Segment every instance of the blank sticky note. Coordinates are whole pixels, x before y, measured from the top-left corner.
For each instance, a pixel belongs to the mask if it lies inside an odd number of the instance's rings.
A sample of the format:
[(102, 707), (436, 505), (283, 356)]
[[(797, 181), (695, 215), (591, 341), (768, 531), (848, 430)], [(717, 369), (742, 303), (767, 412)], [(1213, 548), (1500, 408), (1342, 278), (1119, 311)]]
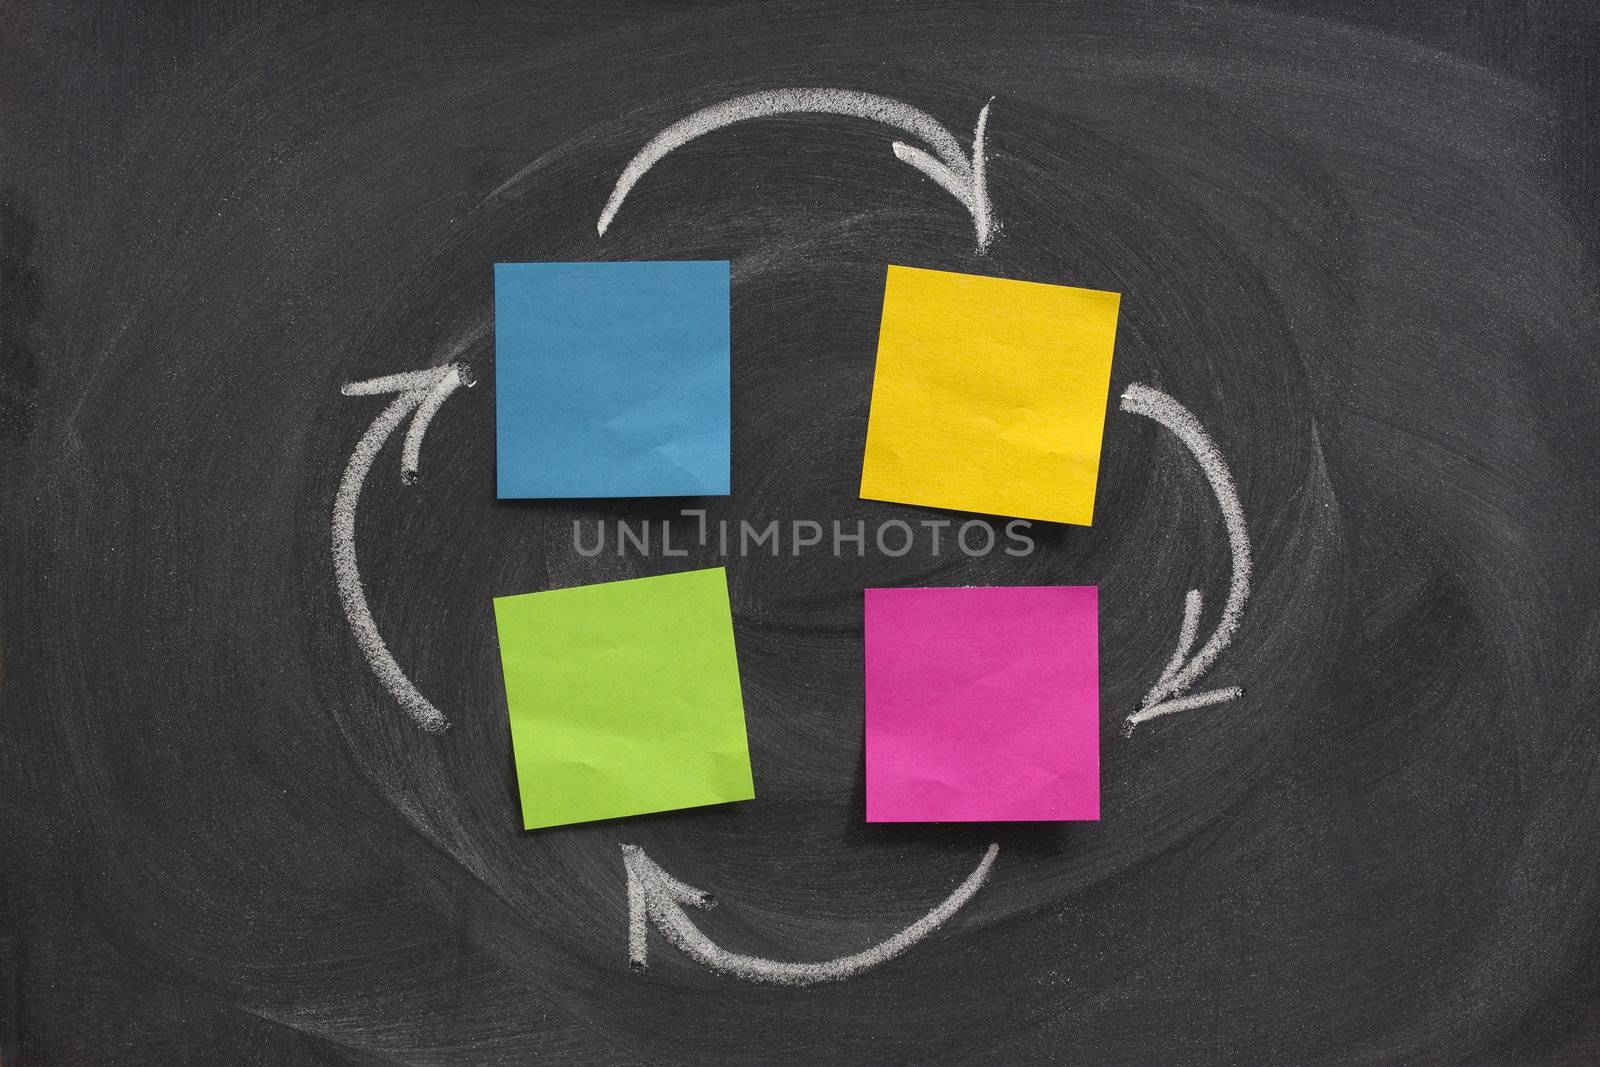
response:
[(866, 719), (866, 817), (868, 822), (1097, 820), (1099, 816), (1099, 752), (1097, 588), (1091, 587), (872, 588), (865, 591)]
[(860, 493), (863, 498), (1007, 516), (1088, 525), (1092, 519), (1119, 301), (1117, 293), (891, 265), (888, 269)]
[(497, 495), (501, 498), (573, 498), (720, 495), (729, 493), (730, 420), (729, 397), (729, 264), (725, 261), (690, 262), (506, 263), (495, 265), (495, 348)]
[(719, 568), (496, 598), (494, 604), (524, 826), (529, 829), (750, 799), (754, 794), (725, 571)]

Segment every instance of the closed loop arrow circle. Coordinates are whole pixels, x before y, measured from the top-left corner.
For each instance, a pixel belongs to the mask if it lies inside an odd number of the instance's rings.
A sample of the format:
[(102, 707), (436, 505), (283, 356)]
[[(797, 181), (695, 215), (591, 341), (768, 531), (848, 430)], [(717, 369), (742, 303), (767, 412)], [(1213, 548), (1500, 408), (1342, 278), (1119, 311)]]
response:
[[(348, 383), (340, 391), (347, 396), (391, 396), (390, 402), (373, 420), (349, 456), (334, 502), (331, 530), (334, 575), (345, 617), (374, 675), (420, 729), (438, 734), (449, 727), (447, 716), (418, 690), (386, 647), (368, 605), (356, 558), (356, 518), (363, 487), (386, 441), (409, 419), (400, 465), (403, 484), (416, 481), (422, 443), (432, 418), (453, 393), (474, 383), (464, 363), (446, 363), (440, 366)], [(596, 229), (603, 236), (633, 185), (673, 149), (714, 130), (746, 120), (793, 112), (838, 114), (876, 120), (923, 140), (933, 153), (897, 140), (893, 152), (951, 193), (970, 211), (980, 252), (998, 231), (988, 197), (984, 155), (988, 104), (979, 113), (970, 158), (951, 133), (925, 112), (898, 101), (869, 93), (835, 89), (781, 89), (738, 97), (691, 114), (658, 134), (627, 164), (600, 216)], [(711, 896), (672, 877), (636, 845), (621, 845), (628, 904), (628, 962), (637, 970), (647, 966), (649, 931), (653, 927), (689, 958), (718, 973), (749, 981), (802, 985), (846, 979), (894, 958), (929, 936), (967, 904), (988, 879), (1000, 848), (991, 843), (973, 870), (940, 904), (899, 932), (854, 954), (818, 962), (787, 962), (736, 953), (720, 947), (699, 929), (684, 909), (713, 907)], [(1196, 417), (1174, 398), (1150, 386), (1133, 384), (1122, 395), (1120, 409), (1153, 420), (1172, 432), (1198, 462), (1221, 508), (1232, 553), (1232, 576), (1221, 616), (1210, 638), (1195, 652), (1203, 601), (1198, 589), (1188, 592), (1174, 655), (1125, 723), (1125, 733), (1148, 719), (1231, 701), (1243, 695), (1240, 687), (1191, 692), (1231, 642), (1241, 623), (1251, 574), (1250, 548), (1240, 501), (1222, 454)]]

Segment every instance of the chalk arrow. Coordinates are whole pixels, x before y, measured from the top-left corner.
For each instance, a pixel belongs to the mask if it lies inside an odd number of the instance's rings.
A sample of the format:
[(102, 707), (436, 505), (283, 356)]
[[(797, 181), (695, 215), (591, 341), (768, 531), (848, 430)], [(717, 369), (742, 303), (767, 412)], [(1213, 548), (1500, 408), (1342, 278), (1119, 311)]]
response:
[(1224, 519), (1232, 558), (1232, 569), (1228, 593), (1216, 629), (1198, 652), (1191, 654), (1197, 639), (1203, 603), (1200, 590), (1188, 591), (1177, 646), (1165, 669), (1143, 698), (1137, 711), (1127, 717), (1124, 729), (1129, 735), (1138, 723), (1164, 715), (1228, 702), (1242, 696), (1243, 690), (1237, 686), (1194, 693), (1189, 692), (1229, 645), (1241, 624), (1251, 576), (1250, 547), (1242, 507), (1227, 465), (1216, 445), (1197, 418), (1169, 394), (1141, 384), (1131, 384), (1121, 397), (1119, 409), (1152, 419), (1175, 434), (1194, 457), (1211, 486)]
[(630, 190), (655, 164), (672, 151), (708, 133), (735, 123), (783, 114), (816, 113), (848, 116), (879, 122), (913, 136), (931, 148), (932, 152), (898, 140), (891, 146), (897, 158), (919, 170), (963, 204), (972, 216), (978, 250), (984, 251), (998, 230), (987, 191), (985, 145), (989, 104), (979, 110), (970, 157), (949, 130), (925, 112), (901, 101), (875, 94), (844, 89), (788, 88), (746, 94), (703, 109), (669, 126), (652, 138), (624, 168), (599, 218), (596, 229), (603, 237)]
[(708, 894), (674, 879), (635, 845), (622, 845), (627, 881), (629, 916), (629, 966), (642, 970), (647, 966), (648, 928), (653, 924), (683, 953), (713, 971), (750, 981), (800, 986), (846, 979), (898, 956), (929, 935), (964, 906), (986, 880), (998, 851), (998, 844), (991, 844), (979, 864), (949, 897), (922, 918), (886, 940), (855, 954), (821, 962), (784, 962), (730, 952), (717, 945), (695, 926), (683, 907), (712, 908), (717, 902)]
[(332, 539), (335, 577), (346, 618), (375, 675), (406, 712), (426, 731), (443, 732), (449, 725), (444, 715), (411, 683), (382, 640), (366, 598), (357, 563), (355, 547), (356, 514), (363, 485), (384, 443), (408, 417), (413, 417), (402, 447), (401, 480), (408, 485), (416, 480), (423, 438), (435, 413), (457, 388), (474, 384), (464, 364), (454, 364), (345, 384), (340, 391), (346, 396), (397, 395), (373, 421), (356, 446), (346, 466), (333, 508)]

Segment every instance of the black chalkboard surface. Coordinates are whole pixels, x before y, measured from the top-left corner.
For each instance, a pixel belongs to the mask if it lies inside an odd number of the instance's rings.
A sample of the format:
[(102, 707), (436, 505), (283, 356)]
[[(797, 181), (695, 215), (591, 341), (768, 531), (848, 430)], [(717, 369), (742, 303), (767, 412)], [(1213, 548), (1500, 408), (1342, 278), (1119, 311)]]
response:
[[(1600, 816), (1596, 263), (1600, 20), (1588, 0), (1510, 3), (655, 4), (68, 4), (15, 1), (5, 13), (0, 174), (0, 530), (0, 1058), (5, 1064), (972, 1063), (1202, 1064), (1585, 1063), (1600, 1061)], [(682, 522), (683, 500), (496, 502), (491, 263), (588, 259), (726, 259), (732, 263), (733, 495), (699, 500), (711, 521), (964, 519), (857, 498), (885, 263), (1044, 281), (1123, 293), (1094, 526), (1034, 525), (1032, 554), (586, 556), (573, 550), (573, 522)], [(496, 595), (727, 564), (758, 800), (531, 833), (521, 831), (490, 601)], [(867, 825), (862, 818), (862, 588), (910, 585), (1099, 585), (1104, 816), (1092, 824)], [(940, 120), (966, 146), (987, 103), (987, 182), (999, 231), (981, 254), (968, 208), (889, 150), (897, 134), (859, 116), (788, 113), (749, 121), (682, 146), (638, 182), (602, 237), (597, 219), (628, 159), (671, 122), (736, 95), (788, 87), (839, 88), (903, 101)], [(346, 383), (461, 362), (476, 375), (435, 413), (413, 485), (402, 482), (400, 433), (375, 456), (354, 528), (368, 608), (395, 661), (451, 722), (442, 734), (419, 730), (371, 668), (335, 583), (334, 503), (353, 453), (390, 397), (340, 395)], [(776, 985), (706, 966), (647, 924), (648, 970), (629, 967), (629, 879), (621, 844), (721, 902), (691, 919), (725, 953), (792, 963), (843, 958), (894, 937), (948, 896), (998, 846), (981, 889), (905, 954), (839, 981)], [(1180, 400), (1225, 458), (1250, 532), (1249, 605), (1200, 687), (1243, 696), (1123, 728), (1173, 652), (1188, 589), (1201, 591), (1200, 641), (1215, 630), (1235, 572), (1215, 488), (1173, 434), (1117, 404), (1134, 384)]]

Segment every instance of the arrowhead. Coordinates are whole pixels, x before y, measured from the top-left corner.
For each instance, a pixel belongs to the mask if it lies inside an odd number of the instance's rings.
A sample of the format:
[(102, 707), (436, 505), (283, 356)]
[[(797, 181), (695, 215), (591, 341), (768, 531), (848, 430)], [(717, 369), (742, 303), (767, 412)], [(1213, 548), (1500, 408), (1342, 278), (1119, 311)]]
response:
[(1122, 732), (1125, 737), (1130, 737), (1138, 723), (1164, 715), (1230, 701), (1242, 695), (1242, 688), (1232, 687), (1186, 696), (1191, 684), (1173, 685), (1190, 661), (1190, 655), (1197, 638), (1203, 601), (1200, 590), (1190, 590), (1186, 597), (1184, 615), (1176, 648), (1166, 667), (1141, 702), (1140, 708), (1125, 720)]
[[(341, 387), (341, 394), (347, 396), (378, 395), (414, 392), (425, 393), (451, 374), (459, 375), (466, 370), (465, 365), (453, 363), (348, 383)], [(460, 384), (472, 384), (470, 376)]]
[(622, 845), (622, 849), (630, 869), (639, 879), (674, 902), (706, 910), (714, 909), (717, 904), (716, 898), (711, 894), (688, 885), (672, 876), (657, 864), (638, 846)]
[(412, 417), (403, 446), (401, 477), (404, 484), (414, 484), (418, 478), (421, 444), (432, 418), (444, 401), (459, 387), (474, 387), (476, 383), (466, 363), (449, 363), (441, 366), (350, 383), (341, 386), (341, 393), (346, 396), (400, 394), (394, 403), (406, 409), (400, 415)]
[(1242, 687), (1235, 686), (1186, 696), (1176, 696), (1143, 707), (1125, 719), (1123, 735), (1131, 737), (1137, 723), (1170, 714), (1228, 702), (1240, 698), (1244, 692)]
[(897, 140), (892, 147), (897, 158), (914, 167), (943, 188), (966, 207), (972, 216), (977, 246), (980, 253), (986, 250), (999, 228), (993, 218), (986, 182), (986, 128), (990, 105), (986, 104), (980, 111), (975, 129), (972, 155), (970, 159), (958, 155), (947, 158), (937, 157), (918, 147)]
[(629, 967), (635, 970), (645, 970), (648, 965), (648, 928), (652, 920), (660, 923), (670, 910), (681, 914), (680, 904), (708, 910), (715, 907), (717, 902), (712, 895), (683, 883), (669, 874), (652, 860), (637, 846), (623, 844), (621, 848), (626, 871), (629, 914)]

